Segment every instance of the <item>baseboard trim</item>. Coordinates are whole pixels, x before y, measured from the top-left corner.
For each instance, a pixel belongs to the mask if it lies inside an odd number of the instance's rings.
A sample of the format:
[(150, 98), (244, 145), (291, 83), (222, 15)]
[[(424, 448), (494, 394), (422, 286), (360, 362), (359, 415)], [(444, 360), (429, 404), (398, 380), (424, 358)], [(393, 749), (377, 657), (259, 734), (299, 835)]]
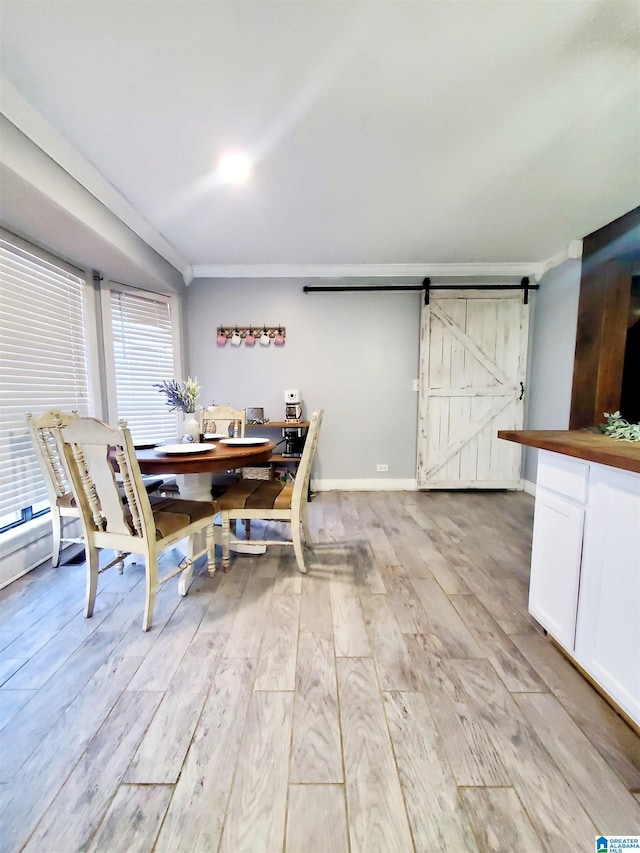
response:
[[(311, 489), (318, 492), (327, 491), (418, 491), (417, 480), (413, 479), (321, 479), (315, 480), (311, 479)], [(531, 481), (522, 480), (516, 490), (522, 490), (531, 495), (535, 496), (536, 483)], [(450, 484), (445, 488), (454, 489), (454, 485)], [(511, 482), (507, 488), (515, 489)]]
[(414, 479), (381, 479), (320, 479), (311, 481), (311, 488), (316, 491), (413, 491), (417, 491), (417, 481)]

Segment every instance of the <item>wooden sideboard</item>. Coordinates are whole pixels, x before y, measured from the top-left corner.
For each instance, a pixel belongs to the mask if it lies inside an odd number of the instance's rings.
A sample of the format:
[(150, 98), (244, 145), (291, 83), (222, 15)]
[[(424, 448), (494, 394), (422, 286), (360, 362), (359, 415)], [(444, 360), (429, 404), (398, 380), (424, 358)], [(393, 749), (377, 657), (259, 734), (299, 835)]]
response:
[[(271, 421), (267, 424), (247, 424), (246, 429), (252, 431), (277, 429), (281, 431), (284, 438), (284, 429), (300, 429), (305, 438), (309, 427), (309, 421)], [(282, 455), (282, 453), (273, 453), (269, 461), (273, 464), (290, 464), (296, 466), (300, 462), (300, 457), (291, 457)]]
[[(259, 424), (246, 424), (246, 435), (255, 435), (259, 434), (268, 437), (269, 431), (278, 430), (284, 439), (285, 430), (293, 429), (300, 430), (299, 434), (302, 439), (302, 444), (304, 444), (310, 423), (309, 421), (270, 421), (269, 423)], [(272, 477), (275, 467), (284, 467), (291, 468), (294, 475), (300, 461), (300, 456), (286, 456), (281, 452), (277, 452), (279, 443), (275, 437), (273, 439), (276, 443), (275, 452), (272, 453), (268, 461), (271, 471)]]

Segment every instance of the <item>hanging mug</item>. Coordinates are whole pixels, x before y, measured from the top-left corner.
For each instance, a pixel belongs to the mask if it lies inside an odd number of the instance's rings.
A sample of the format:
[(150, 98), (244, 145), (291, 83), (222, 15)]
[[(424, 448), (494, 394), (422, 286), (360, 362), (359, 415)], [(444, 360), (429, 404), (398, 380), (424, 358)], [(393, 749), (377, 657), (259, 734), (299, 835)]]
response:
[(245, 337), (245, 346), (254, 346), (255, 344), (255, 336), (254, 336), (252, 328), (250, 327), (248, 332), (246, 336)]
[(267, 330), (265, 326), (260, 337), (259, 342), (261, 346), (269, 346), (271, 341)]
[(237, 326), (231, 338), (231, 346), (240, 346), (242, 342), (242, 338), (239, 332)]
[(277, 332), (274, 338), (274, 346), (283, 346), (285, 342), (284, 334), (281, 328), (279, 327)]
[(223, 346), (225, 345), (227, 341), (227, 337), (226, 336), (222, 330), (220, 330), (217, 336), (216, 342), (218, 346)]

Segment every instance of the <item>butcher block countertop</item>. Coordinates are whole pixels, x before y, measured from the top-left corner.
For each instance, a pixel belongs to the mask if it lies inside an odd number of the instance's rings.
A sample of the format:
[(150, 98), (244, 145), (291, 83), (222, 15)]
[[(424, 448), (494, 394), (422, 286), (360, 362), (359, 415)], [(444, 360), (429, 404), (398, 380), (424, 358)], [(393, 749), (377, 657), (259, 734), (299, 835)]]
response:
[(621, 441), (605, 435), (581, 430), (561, 430), (557, 431), (539, 430), (499, 430), (498, 437), (507, 440), (533, 447), (571, 456), (633, 472), (640, 473), (640, 442), (631, 442)]

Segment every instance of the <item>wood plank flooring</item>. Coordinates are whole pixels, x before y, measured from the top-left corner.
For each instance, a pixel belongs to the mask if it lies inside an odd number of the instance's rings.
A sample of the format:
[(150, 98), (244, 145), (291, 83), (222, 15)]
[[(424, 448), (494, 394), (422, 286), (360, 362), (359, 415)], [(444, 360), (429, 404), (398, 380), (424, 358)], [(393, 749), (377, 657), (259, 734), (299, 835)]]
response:
[(176, 580), (159, 589), (152, 631), (141, 632), (144, 567), (128, 562), (123, 576), (111, 571), (101, 577), (93, 619), (83, 619), (84, 565), (42, 566), (0, 592), (0, 852), (49, 853), (339, 853), (593, 851), (596, 835), (640, 835), (640, 739), (545, 637), (526, 610), (533, 502), (525, 493), (334, 493), (319, 493), (310, 504), (310, 524), (316, 545), (308, 556), (309, 574), (298, 574), (292, 549), (275, 546), (264, 556), (235, 556), (230, 572), (210, 578), (200, 565), (187, 598), (178, 597)]

